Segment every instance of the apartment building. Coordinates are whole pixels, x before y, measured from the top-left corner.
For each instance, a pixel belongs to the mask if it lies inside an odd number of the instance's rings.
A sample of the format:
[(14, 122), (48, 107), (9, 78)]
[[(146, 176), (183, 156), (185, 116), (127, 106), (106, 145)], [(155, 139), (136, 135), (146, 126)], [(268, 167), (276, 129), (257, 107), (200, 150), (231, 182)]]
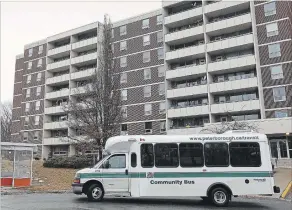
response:
[(163, 6), (165, 45), (165, 58), (166, 78), (167, 130), (168, 134), (175, 134), (198, 133), (203, 129), (223, 122), (235, 120), (239, 121), (245, 120), (259, 127), (260, 132), (268, 134), (270, 141), (272, 157), (281, 159), (280, 164), (291, 165), (292, 151), (292, 140), (288, 133), (292, 131), (291, 109), (292, 89), (291, 91), (292, 77), (291, 67), (292, 63), (292, 26), (291, 22), (292, 12), (292, 5), (291, 1), (198, 1), (180, 1), (174, 2), (164, 1)]
[[(120, 78), (123, 118), (120, 135), (145, 134), (183, 134), (198, 133), (203, 129), (226, 121), (237, 120), (246, 120), (259, 127), (260, 132), (266, 133), (269, 137), (272, 157), (279, 160), (278, 164), (291, 165), (292, 151), (292, 115), (291, 111), (292, 101), (292, 3), (288, 1), (204, 1), (162, 1), (162, 9), (113, 23), (112, 40), (115, 60)], [(101, 23), (97, 22), (58, 34), (25, 46), (24, 53), (16, 57), (16, 64), (13, 108), (13, 141), (33, 142), (39, 145), (39, 150), (43, 157), (55, 155), (71, 155), (77, 153), (66, 136), (71, 135), (83, 136), (79, 131), (68, 127), (67, 122), (68, 118), (61, 107), (71, 99), (77, 100), (83, 86), (88, 84), (88, 79), (98, 65), (98, 50)]]

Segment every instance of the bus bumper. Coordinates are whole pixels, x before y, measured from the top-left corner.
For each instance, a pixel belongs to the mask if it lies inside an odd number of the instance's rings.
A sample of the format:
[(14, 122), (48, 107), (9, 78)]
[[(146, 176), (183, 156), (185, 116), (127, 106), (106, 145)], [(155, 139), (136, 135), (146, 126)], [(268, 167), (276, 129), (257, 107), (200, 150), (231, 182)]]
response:
[(280, 187), (276, 186), (273, 187), (274, 193), (280, 193)]
[(83, 184), (81, 184), (73, 183), (72, 185), (72, 189), (74, 194), (81, 195), (82, 194)]

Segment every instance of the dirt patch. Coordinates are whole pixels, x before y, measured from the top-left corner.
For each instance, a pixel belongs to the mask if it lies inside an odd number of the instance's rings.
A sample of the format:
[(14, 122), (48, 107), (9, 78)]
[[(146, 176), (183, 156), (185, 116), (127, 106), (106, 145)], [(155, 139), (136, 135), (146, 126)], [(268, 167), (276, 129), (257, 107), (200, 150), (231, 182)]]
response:
[(69, 190), (71, 189), (71, 185), (75, 175), (75, 173), (79, 170), (75, 169), (51, 168), (47, 168), (43, 167), (43, 161), (34, 161), (33, 164), (33, 184), (29, 189), (33, 191), (56, 191)]

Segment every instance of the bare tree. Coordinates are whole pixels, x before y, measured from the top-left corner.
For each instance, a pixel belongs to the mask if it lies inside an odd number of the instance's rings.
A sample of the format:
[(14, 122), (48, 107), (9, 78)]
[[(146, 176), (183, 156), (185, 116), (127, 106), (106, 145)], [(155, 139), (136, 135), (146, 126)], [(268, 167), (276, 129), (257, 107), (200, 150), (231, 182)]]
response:
[(101, 158), (102, 150), (107, 139), (116, 133), (121, 117), (120, 95), (119, 86), (119, 76), (116, 76), (114, 72), (114, 64), (112, 46), (111, 40), (112, 36), (112, 25), (109, 18), (106, 14), (104, 17), (104, 22), (99, 36), (100, 40), (98, 52), (98, 64), (96, 70), (89, 79), (87, 84), (75, 92), (76, 96), (74, 99), (70, 100), (68, 104), (64, 107), (68, 115), (68, 126), (76, 129), (76, 131), (87, 137), (81, 139), (74, 134), (69, 134), (69, 138), (76, 144), (76, 147), (82, 151), (91, 150), (98, 150)]
[(259, 130), (258, 125), (252, 122), (248, 121), (238, 121), (233, 118), (229, 112), (227, 112), (223, 115), (227, 116), (227, 118), (232, 120), (233, 121), (228, 121), (222, 122), (218, 124), (213, 124), (209, 125), (205, 128), (200, 131), (202, 133), (212, 133), (221, 134), (227, 131), (234, 130), (247, 130), (254, 131), (258, 132)]
[(11, 141), (11, 137), (12, 119), (12, 104), (10, 103), (4, 103), (6, 104), (1, 104), (1, 111), (0, 109), (1, 117), (1, 141), (4, 142), (9, 142)]

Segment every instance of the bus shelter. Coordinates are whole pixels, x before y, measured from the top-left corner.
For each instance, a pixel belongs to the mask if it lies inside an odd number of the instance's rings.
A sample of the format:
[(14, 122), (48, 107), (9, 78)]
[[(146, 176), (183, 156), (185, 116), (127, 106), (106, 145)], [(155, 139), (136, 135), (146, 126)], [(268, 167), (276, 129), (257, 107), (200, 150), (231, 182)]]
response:
[(4, 142), (0, 142), (1, 150), (1, 179), (0, 186), (7, 187), (26, 187), (31, 185), (32, 181), (32, 165), (33, 157), (34, 151), (35, 153), (38, 147), (34, 144), (18, 143)]

